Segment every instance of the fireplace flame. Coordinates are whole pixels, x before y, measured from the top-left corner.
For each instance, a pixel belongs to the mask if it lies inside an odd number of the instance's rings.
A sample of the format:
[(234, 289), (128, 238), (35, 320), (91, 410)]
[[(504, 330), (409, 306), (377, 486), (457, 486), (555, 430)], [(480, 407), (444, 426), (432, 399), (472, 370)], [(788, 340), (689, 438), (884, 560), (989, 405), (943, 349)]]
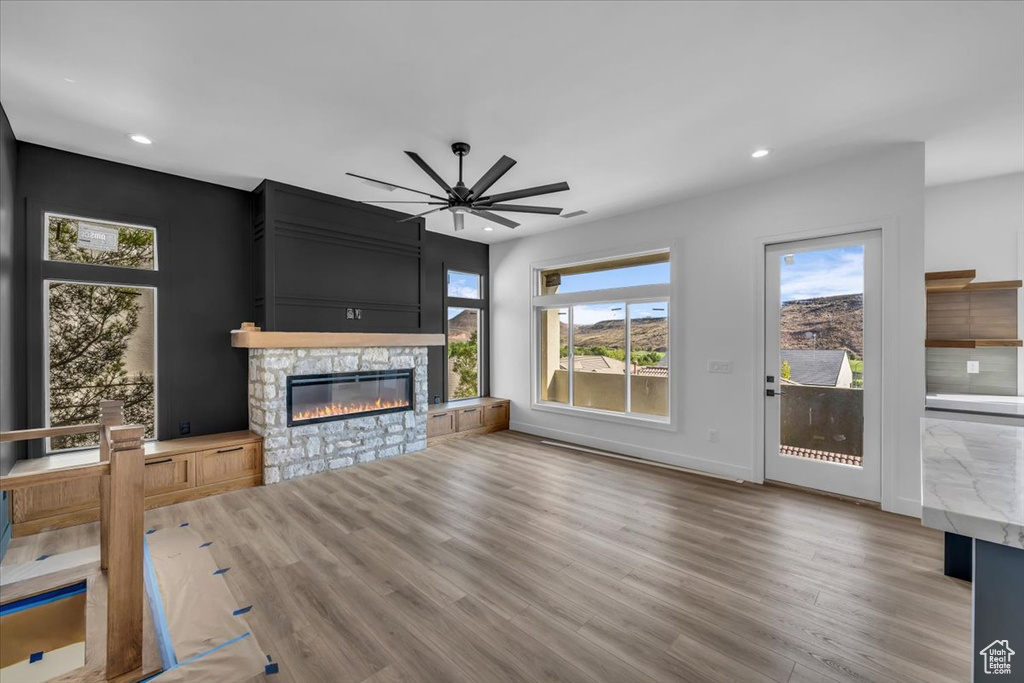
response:
[(301, 421), (349, 415), (373, 411), (409, 407), (410, 401), (403, 399), (396, 399), (384, 400), (379, 397), (373, 402), (351, 403), (335, 403), (327, 404), (310, 409), (301, 410), (297, 411), (293, 410), (292, 421)]

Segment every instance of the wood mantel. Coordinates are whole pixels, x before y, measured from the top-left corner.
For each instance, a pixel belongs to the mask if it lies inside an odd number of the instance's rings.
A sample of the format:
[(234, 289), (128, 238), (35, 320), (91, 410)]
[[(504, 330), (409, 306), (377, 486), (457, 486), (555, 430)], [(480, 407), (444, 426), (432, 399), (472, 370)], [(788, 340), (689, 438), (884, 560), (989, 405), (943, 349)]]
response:
[(413, 347), (442, 346), (446, 344), (445, 334), (389, 333), (340, 333), (263, 331), (249, 323), (243, 323), (241, 329), (231, 331), (231, 345), (236, 348), (343, 348), (372, 347)]

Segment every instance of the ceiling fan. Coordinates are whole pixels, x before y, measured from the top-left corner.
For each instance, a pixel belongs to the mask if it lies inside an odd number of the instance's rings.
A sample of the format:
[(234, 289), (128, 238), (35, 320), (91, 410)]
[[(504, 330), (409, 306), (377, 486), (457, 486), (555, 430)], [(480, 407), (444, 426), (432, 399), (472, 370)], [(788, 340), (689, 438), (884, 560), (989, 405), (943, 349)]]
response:
[(434, 201), (370, 201), (366, 203), (389, 204), (421, 204), (437, 207), (398, 222), (405, 222), (437, 212), (447, 210), (453, 214), (455, 231), (464, 230), (464, 216), (468, 213), (509, 228), (515, 228), (520, 224), (493, 212), (511, 212), (560, 215), (563, 208), (509, 204), (504, 202), (570, 190), (569, 185), (565, 182), (550, 184), (515, 191), (486, 195), (487, 190), (518, 162), (504, 155), (470, 188), (463, 183), (463, 159), (470, 151), (470, 144), (463, 142), (456, 142), (451, 145), (452, 152), (459, 158), (459, 180), (454, 186), (450, 185), (417, 154), (409, 151), (405, 152), (431, 179), (445, 191), (445, 197), (352, 173), (347, 174), (388, 190), (400, 189), (427, 196)]

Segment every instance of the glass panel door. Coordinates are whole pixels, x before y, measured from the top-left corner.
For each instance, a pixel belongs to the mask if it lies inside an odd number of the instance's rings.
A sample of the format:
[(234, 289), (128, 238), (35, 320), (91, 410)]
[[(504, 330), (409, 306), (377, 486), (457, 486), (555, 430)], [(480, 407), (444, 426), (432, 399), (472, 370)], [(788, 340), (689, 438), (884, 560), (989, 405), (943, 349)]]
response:
[(773, 245), (766, 249), (765, 478), (875, 501), (880, 499), (880, 251), (880, 233), (875, 232)]

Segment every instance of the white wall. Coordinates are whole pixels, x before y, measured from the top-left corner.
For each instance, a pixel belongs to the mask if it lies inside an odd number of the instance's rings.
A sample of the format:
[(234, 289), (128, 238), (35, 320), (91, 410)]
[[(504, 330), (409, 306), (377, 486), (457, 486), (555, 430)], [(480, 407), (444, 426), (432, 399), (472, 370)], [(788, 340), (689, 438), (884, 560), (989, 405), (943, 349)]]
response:
[[(919, 426), (924, 394), (924, 295), (923, 286), (924, 152), (922, 144), (892, 145), (858, 158), (732, 190), (495, 245), (491, 249), (491, 309), (492, 395), (512, 398), (512, 428), (682, 466), (757, 481), (760, 477), (762, 365), (759, 355), (762, 302), (756, 300), (757, 262), (763, 263), (763, 238), (784, 235), (789, 239), (838, 225), (887, 223), (885, 335), (899, 343), (885, 365), (894, 369), (884, 395), (883, 449), (892, 467), (883, 482), (883, 507), (915, 516), (920, 512)], [(663, 431), (531, 409), (531, 263), (555, 259), (575, 260), (597, 252), (632, 250), (669, 244), (673, 247), (671, 348), (676, 431)], [(733, 374), (708, 374), (707, 360), (732, 360)], [(720, 431), (720, 441), (710, 444), (706, 437), (709, 427)]]
[(925, 271), (976, 269), (978, 281), (1017, 279), (1021, 278), (1018, 261), (1018, 232), (1024, 230), (1024, 172), (967, 182), (944, 185), (928, 188), (925, 193)]

